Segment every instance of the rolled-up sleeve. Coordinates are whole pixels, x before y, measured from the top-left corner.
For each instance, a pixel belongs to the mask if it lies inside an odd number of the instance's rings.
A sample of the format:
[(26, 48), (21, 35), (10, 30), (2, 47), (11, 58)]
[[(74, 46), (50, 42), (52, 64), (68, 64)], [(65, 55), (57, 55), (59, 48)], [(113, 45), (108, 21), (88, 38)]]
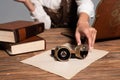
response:
[(35, 9), (33, 12), (30, 13), (32, 13), (31, 18), (34, 19), (38, 20), (39, 22), (43, 22), (45, 24), (45, 28), (48, 29), (49, 29), (51, 25), (51, 21), (50, 18), (44, 10), (42, 6), (41, 2), (39, 2), (40, 0), (39, 1), (35, 0), (31, 0), (31, 1), (34, 5)]
[(90, 0), (76, 0), (76, 2), (78, 6), (78, 10), (77, 11), (78, 15), (82, 12), (83, 12), (89, 15), (89, 17), (94, 17), (95, 13), (94, 9), (94, 5), (92, 1)]

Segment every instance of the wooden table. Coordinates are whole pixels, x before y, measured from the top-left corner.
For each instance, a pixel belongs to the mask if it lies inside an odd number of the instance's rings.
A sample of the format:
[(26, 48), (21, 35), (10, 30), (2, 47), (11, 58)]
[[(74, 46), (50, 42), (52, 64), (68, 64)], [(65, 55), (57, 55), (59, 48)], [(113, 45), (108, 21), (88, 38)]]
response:
[[(120, 39), (116, 39), (118, 40), (113, 40), (101, 42), (96, 42), (95, 44), (95, 48), (104, 50), (108, 50), (109, 52), (109, 54), (100, 59), (93, 63), (85, 69), (80, 72), (71, 79), (72, 80), (120, 80)], [(21, 63), (20, 61), (27, 58), (31, 57), (35, 55), (40, 54), (42, 51), (27, 53), (28, 54), (24, 54), (13, 56), (9, 56), (5, 51), (1, 50), (0, 51), (0, 80), (65, 80), (64, 78), (51, 73), (45, 71), (35, 67), (25, 64)], [(62, 28), (56, 28), (58, 29), (53, 29), (47, 30), (44, 32), (38, 35), (39, 36), (44, 37), (42, 38), (46, 39), (46, 50), (50, 49), (58, 45), (61, 45), (67, 42), (70, 42), (71, 40), (71, 39), (62, 35), (61, 36), (61, 32), (68, 31), (68, 29)]]

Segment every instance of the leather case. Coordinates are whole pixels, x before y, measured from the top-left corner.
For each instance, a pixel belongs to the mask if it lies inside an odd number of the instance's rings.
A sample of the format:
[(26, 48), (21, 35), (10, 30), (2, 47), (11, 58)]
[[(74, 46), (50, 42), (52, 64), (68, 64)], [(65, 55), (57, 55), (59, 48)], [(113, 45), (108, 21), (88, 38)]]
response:
[(96, 11), (96, 15), (95, 20), (93, 24), (93, 28), (94, 26), (97, 30), (97, 33), (96, 40), (100, 40), (113, 39), (120, 38), (120, 0), (101, 0), (97, 7)]

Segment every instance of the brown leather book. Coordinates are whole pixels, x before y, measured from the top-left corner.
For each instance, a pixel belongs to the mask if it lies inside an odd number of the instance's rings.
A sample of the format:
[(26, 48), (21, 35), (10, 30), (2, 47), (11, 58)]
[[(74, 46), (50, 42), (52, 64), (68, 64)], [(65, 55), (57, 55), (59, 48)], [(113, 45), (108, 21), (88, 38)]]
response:
[(13, 55), (27, 53), (35, 51), (45, 50), (46, 48), (46, 42), (42, 37), (34, 36), (32, 37), (31, 37), (27, 39), (17, 43), (10, 43), (2, 42), (0, 43), (0, 47), (2, 47), (9, 55)]
[(41, 23), (29, 21), (23, 21), (17, 20), (19, 21), (14, 21), (1, 24), (0, 25), (0, 41), (2, 42), (6, 42), (15, 43), (19, 42), (28, 38), (36, 35), (44, 31), (44, 23)]
[(94, 27), (97, 29), (97, 35), (96, 39), (99, 40), (108, 40), (113, 39), (120, 38), (120, 0), (101, 0), (97, 7), (96, 12), (96, 18), (94, 23), (93, 26)]

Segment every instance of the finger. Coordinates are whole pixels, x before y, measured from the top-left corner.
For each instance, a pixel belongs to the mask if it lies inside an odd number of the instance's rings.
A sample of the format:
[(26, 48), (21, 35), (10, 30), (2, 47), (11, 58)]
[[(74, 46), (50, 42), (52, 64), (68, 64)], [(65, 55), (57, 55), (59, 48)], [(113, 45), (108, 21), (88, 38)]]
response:
[(78, 45), (81, 45), (81, 39), (80, 41), (81, 36), (79, 32), (77, 30), (75, 34), (76, 40)]
[(93, 49), (93, 42), (94, 44), (93, 39), (94, 33), (93, 28), (90, 28), (91, 38), (91, 46)]
[(96, 38), (97, 31), (94, 29), (93, 38), (93, 46), (94, 46)]
[(96, 35), (97, 31), (93, 28), (89, 29), (91, 30), (92, 38), (92, 43), (91, 47), (94, 48), (95, 38), (96, 40)]
[(85, 33), (86, 36), (88, 40), (89, 50), (91, 49), (92, 43), (92, 37), (90, 29), (88, 29)]

